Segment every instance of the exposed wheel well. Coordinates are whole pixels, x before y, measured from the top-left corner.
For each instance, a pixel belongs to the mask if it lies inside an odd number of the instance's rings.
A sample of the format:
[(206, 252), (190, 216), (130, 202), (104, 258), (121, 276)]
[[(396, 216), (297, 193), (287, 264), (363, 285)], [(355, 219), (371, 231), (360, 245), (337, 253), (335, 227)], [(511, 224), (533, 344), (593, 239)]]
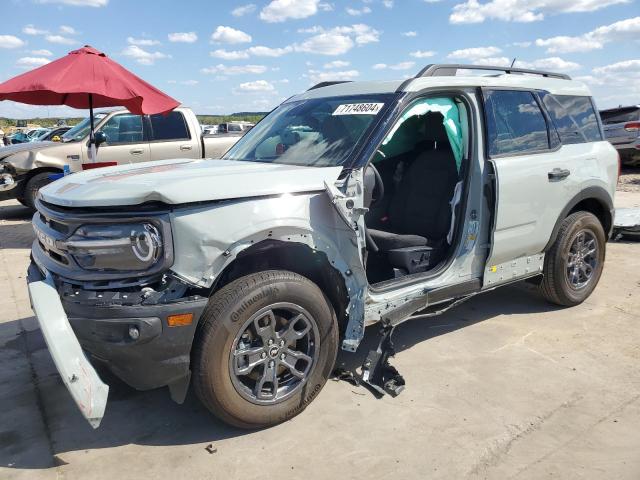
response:
[(589, 212), (596, 216), (602, 225), (605, 232), (610, 232), (613, 220), (610, 212), (606, 206), (602, 202), (595, 198), (589, 198), (579, 202), (568, 212), (566, 216), (579, 211), (584, 211)]
[(210, 293), (214, 293), (225, 285), (238, 278), (256, 272), (273, 269), (292, 271), (306, 277), (317, 285), (329, 299), (333, 307), (340, 326), (341, 335), (346, 327), (346, 311), (349, 301), (348, 292), (343, 278), (339, 271), (332, 265), (325, 253), (314, 250), (302, 243), (285, 242), (276, 240), (265, 240), (248, 248), (240, 253), (237, 257), (223, 272), (218, 278)]

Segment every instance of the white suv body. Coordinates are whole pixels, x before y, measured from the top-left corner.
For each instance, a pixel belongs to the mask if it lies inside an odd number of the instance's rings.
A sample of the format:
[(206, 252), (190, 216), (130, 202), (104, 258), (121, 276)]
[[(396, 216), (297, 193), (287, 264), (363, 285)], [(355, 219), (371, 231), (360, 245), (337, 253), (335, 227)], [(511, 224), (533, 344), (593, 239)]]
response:
[[(548, 299), (563, 306), (579, 304), (593, 291), (601, 274), (606, 240), (611, 232), (619, 156), (603, 137), (600, 120), (587, 87), (560, 74), (493, 67), (471, 67), (501, 74), (454, 76), (467, 65), (432, 65), (407, 81), (342, 83), (317, 87), (287, 100), (243, 137), (220, 161), (171, 160), (91, 171), (68, 176), (41, 190), (34, 225), (37, 233), (29, 282), (33, 305), (49, 345), (78, 338), (82, 347), (109, 364), (113, 372), (140, 390), (168, 385), (175, 400), (182, 400), (191, 381), (203, 403), (225, 421), (243, 427), (269, 426), (295, 416), (318, 394), (332, 369), (338, 348), (356, 352), (367, 325), (381, 321), (387, 330), (380, 348), (366, 359), (363, 380), (377, 390), (399, 393), (403, 382), (387, 365), (392, 328), (409, 318), (430, 317), (478, 293), (522, 279), (535, 279)], [(106, 387), (92, 376), (67, 384), (79, 405), (96, 405), (86, 416), (98, 422), (107, 398), (82, 398), (83, 392)], [(53, 356), (61, 372), (73, 361), (93, 371), (82, 359), (63, 352)], [(106, 317), (113, 332), (102, 340), (88, 333)], [(123, 249), (118, 259), (99, 252), (105, 242)], [(189, 323), (173, 325), (175, 314), (191, 316)], [(40, 312), (67, 312), (55, 321)]]

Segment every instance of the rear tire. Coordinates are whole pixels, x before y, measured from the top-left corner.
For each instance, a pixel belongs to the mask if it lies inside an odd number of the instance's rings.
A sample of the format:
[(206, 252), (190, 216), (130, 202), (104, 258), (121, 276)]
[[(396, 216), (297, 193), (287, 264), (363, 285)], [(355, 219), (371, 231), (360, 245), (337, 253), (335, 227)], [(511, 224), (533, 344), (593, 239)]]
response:
[(39, 189), (47, 185), (53, 181), (48, 177), (54, 173), (52, 172), (42, 172), (44, 173), (39, 173), (31, 177), (26, 183), (22, 198), (18, 200), (25, 206), (33, 210), (36, 210), (35, 202)]
[(592, 213), (581, 211), (569, 215), (562, 223), (555, 241), (550, 249), (546, 252), (544, 262), (543, 279), (540, 285), (540, 291), (545, 298), (552, 303), (563, 306), (572, 306), (582, 303), (594, 290), (600, 278), (604, 265), (606, 246), (606, 235), (600, 222)]
[(223, 421), (236, 427), (252, 429), (272, 426), (290, 419), (303, 411), (322, 389), (334, 366), (338, 345), (338, 329), (336, 316), (330, 303), (320, 289), (308, 279), (292, 272), (275, 270), (251, 274), (231, 282), (212, 296), (204, 313), (194, 345), (192, 368), (194, 389), (201, 402), (215, 415)]

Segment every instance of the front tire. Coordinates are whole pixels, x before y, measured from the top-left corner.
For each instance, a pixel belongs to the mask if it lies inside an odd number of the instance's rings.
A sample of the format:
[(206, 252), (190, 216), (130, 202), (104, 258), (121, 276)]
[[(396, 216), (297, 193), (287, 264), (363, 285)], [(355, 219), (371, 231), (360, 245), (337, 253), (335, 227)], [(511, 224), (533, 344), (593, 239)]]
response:
[(581, 211), (569, 215), (562, 223), (555, 241), (551, 248), (546, 252), (544, 263), (543, 278), (540, 288), (542, 295), (552, 303), (563, 306), (572, 306), (582, 303), (594, 290), (601, 276), (605, 259), (606, 243), (606, 235), (600, 222), (592, 213)]
[(39, 190), (53, 181), (49, 177), (54, 173), (50, 172), (42, 172), (44, 173), (39, 173), (30, 178), (26, 183), (24, 193), (19, 201), (25, 206), (35, 211), (35, 201)]
[(221, 420), (237, 427), (253, 429), (275, 425), (290, 419), (303, 411), (322, 389), (334, 366), (338, 345), (338, 328), (335, 313), (326, 297), (316, 285), (306, 278), (292, 272), (275, 270), (251, 274), (231, 282), (212, 296), (203, 315), (203, 321), (194, 344), (193, 362), (194, 388), (202, 403)]

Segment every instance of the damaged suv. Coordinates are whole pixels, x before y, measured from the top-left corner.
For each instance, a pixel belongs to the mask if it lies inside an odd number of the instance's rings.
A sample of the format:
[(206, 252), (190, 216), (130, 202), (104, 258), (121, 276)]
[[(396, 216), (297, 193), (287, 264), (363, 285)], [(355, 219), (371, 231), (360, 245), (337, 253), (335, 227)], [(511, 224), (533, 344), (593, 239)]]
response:
[(405, 382), (388, 363), (393, 328), (407, 319), (432, 317), (479, 293), (523, 279), (537, 282), (543, 295), (556, 305), (573, 306), (587, 299), (600, 279), (612, 223), (613, 199), (618, 171), (618, 155), (604, 138), (599, 117), (586, 86), (558, 73), (481, 66), (429, 65), (414, 78), (393, 82), (339, 82), (319, 85), (282, 103), (217, 161), (179, 159), (94, 170), (67, 176), (40, 190), (33, 225), (36, 232), (28, 278), (31, 301), (56, 366), (81, 411), (94, 427), (100, 425), (109, 392), (90, 362), (104, 364), (133, 388), (143, 390), (167, 386), (173, 399), (182, 403), (190, 385), (207, 408), (226, 422), (246, 429), (273, 425), (296, 416), (317, 396), (333, 369), (338, 349), (356, 352), (368, 324), (383, 324), (380, 347), (368, 353), (361, 379), (381, 393), (399, 394)]

